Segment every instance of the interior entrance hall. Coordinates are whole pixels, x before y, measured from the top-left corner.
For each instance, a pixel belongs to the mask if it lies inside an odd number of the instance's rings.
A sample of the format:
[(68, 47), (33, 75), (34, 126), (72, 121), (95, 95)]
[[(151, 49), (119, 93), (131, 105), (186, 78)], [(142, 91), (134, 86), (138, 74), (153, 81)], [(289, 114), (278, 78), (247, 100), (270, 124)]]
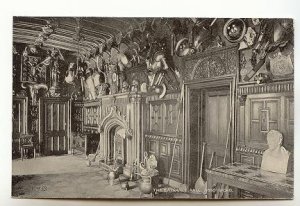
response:
[(15, 16), (13, 20), (13, 42), (12, 141), (12, 197), (17, 198), (85, 198), (176, 199), (292, 199), (294, 190), (294, 32), (292, 19), (236, 18), (145, 18), (105, 17), (37, 17)]

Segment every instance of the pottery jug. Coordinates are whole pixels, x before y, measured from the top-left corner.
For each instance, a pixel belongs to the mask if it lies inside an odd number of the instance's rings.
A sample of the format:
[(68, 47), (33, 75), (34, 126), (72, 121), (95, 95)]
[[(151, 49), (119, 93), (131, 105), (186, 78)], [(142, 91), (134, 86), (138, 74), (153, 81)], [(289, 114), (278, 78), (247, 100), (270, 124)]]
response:
[(122, 183), (121, 184), (121, 188), (125, 190), (128, 190), (129, 189), (129, 185), (127, 181), (126, 181)]
[(142, 176), (142, 179), (139, 185), (139, 187), (140, 191), (144, 194), (149, 194), (153, 192), (152, 180), (151, 176)]

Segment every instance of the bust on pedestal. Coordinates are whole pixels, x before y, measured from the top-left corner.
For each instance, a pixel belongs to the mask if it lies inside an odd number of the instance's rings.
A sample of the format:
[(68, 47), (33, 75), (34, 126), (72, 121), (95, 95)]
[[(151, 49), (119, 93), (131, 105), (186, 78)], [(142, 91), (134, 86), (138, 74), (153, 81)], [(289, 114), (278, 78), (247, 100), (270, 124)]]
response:
[(267, 142), (269, 147), (263, 154), (261, 166), (261, 169), (267, 171), (278, 173), (286, 174), (287, 172), (288, 162), (290, 154), (290, 152), (288, 151), (282, 146), (283, 136), (280, 132), (275, 130), (272, 130), (268, 132), (267, 137)]

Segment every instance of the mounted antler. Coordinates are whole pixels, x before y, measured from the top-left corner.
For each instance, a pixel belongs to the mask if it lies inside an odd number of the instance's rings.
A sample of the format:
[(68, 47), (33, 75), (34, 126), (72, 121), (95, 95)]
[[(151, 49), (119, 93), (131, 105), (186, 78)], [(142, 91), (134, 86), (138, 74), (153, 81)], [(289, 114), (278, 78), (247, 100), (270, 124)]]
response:
[(32, 83), (23, 83), (22, 82), (21, 87), (25, 89), (28, 88), (29, 88), (30, 96), (32, 100), (32, 105), (36, 105), (36, 96), (38, 92), (39, 89), (43, 89), (48, 90), (48, 86), (47, 85), (42, 83), (38, 84)]

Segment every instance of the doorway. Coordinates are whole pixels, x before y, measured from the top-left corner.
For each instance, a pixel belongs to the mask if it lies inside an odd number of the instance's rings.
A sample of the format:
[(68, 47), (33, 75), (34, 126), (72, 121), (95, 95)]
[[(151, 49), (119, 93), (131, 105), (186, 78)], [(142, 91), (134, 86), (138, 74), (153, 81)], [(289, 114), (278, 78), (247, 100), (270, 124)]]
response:
[(212, 164), (212, 168), (223, 165), (225, 154), (226, 156), (226, 163), (230, 162), (232, 151), (231, 153), (232, 147), (233, 131), (230, 122), (230, 115), (233, 115), (233, 110), (230, 105), (231, 99), (231, 81), (221, 81), (221, 80), (216, 83), (211, 83), (196, 85), (189, 85), (187, 88), (187, 103), (185, 109), (186, 114), (185, 121), (187, 138), (186, 139), (186, 145), (185, 149), (187, 149), (186, 166), (186, 182), (189, 184), (190, 188), (194, 188), (194, 184), (200, 176), (201, 161), (203, 146), (205, 142), (202, 170), (202, 178), (206, 181), (206, 173), (205, 171), (209, 166), (212, 155), (214, 153)]
[(70, 117), (69, 119), (70, 114), (69, 109), (69, 100), (62, 98), (41, 98), (40, 103), (40, 118), (41, 124), (39, 137), (40, 139), (40, 148), (43, 155), (53, 155), (68, 154), (71, 150), (71, 145), (69, 136), (70, 130), (69, 123)]

